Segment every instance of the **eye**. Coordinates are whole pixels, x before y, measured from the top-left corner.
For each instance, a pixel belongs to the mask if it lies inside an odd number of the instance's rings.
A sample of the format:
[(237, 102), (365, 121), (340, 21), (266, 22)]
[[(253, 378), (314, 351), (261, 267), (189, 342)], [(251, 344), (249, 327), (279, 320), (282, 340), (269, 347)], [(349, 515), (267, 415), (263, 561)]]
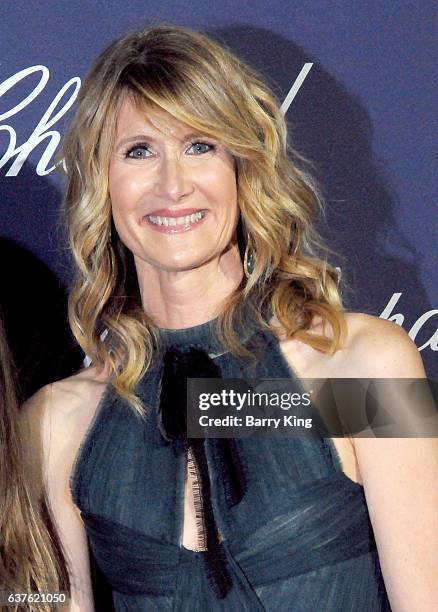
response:
[(129, 158), (138, 159), (144, 159), (148, 157), (150, 157), (150, 155), (146, 155), (145, 152), (149, 150), (148, 145), (145, 143), (138, 143), (133, 146), (126, 151), (125, 156), (125, 157)]
[[(215, 145), (199, 141), (191, 143), (189, 149), (193, 148), (197, 152), (194, 154), (203, 154), (215, 149), (216, 147)], [(207, 150), (202, 150), (202, 147), (207, 147)]]

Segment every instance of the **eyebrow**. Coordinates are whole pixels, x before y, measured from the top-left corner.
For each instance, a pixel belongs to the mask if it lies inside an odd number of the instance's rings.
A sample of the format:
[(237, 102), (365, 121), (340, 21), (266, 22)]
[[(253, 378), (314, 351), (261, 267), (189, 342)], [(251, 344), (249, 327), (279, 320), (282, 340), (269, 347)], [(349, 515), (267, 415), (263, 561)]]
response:
[[(123, 145), (133, 142), (144, 141), (154, 143), (156, 142), (156, 138), (152, 137), (147, 134), (143, 133), (144, 134), (139, 134), (131, 136), (127, 138), (121, 139), (116, 145), (116, 149)], [(194, 131), (187, 133), (181, 138), (184, 140), (191, 138), (211, 138), (199, 132), (192, 132)]]

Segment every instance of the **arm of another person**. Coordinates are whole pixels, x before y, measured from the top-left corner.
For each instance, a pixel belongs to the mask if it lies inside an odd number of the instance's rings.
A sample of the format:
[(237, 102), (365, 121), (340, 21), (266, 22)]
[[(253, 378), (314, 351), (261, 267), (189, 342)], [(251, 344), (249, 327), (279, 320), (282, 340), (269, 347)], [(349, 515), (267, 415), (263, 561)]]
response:
[[(376, 540), (383, 576), (393, 612), (438, 612), (438, 438), (368, 438), (352, 437), (360, 471), (363, 479), (365, 495)], [(360, 369), (362, 378), (424, 378), (426, 374), (418, 349), (405, 331), (394, 323), (375, 317), (364, 316), (364, 324), (352, 343), (349, 353), (349, 362)], [(398, 407), (394, 405), (389, 408), (395, 416)]]
[(58, 388), (59, 382), (42, 389), (26, 402), (22, 409), (22, 419), (26, 438), (26, 461), (34, 486), (42, 480), (55, 528), (62, 546), (70, 580), (71, 598), (69, 612), (94, 612), (86, 532), (78, 509), (73, 502), (69, 485), (69, 480), (77, 446), (77, 434), (75, 424), (74, 395)]

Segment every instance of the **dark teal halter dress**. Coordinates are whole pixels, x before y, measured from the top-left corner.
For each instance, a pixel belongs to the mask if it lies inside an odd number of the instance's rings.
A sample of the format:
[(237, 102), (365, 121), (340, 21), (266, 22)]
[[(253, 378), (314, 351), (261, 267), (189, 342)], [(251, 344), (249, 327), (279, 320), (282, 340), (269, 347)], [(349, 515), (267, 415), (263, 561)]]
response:
[[(111, 588), (115, 611), (240, 612), (377, 612), (390, 610), (363, 489), (344, 474), (335, 447), (329, 438), (306, 437), (242, 439), (239, 443), (246, 470), (247, 490), (237, 505), (230, 503), (213, 440), (205, 440), (205, 446), (215, 523), (220, 534), (231, 585), (225, 597), (219, 598), (206, 571), (204, 553), (187, 550), (181, 544), (187, 455), (161, 435), (158, 408), (163, 368), (162, 354), (158, 349), (153, 365), (139, 385), (138, 392), (148, 410), (144, 422), (108, 387), (78, 453), (71, 479), (72, 496), (81, 513), (94, 557)], [(256, 364), (248, 363), (226, 351), (215, 336), (213, 321), (183, 330), (161, 330), (162, 350), (173, 345), (183, 351), (191, 346), (203, 349), (219, 367), (223, 378), (289, 378), (300, 393), (302, 387), (281, 353), (276, 338), (269, 332), (255, 328), (242, 338), (258, 356)]]

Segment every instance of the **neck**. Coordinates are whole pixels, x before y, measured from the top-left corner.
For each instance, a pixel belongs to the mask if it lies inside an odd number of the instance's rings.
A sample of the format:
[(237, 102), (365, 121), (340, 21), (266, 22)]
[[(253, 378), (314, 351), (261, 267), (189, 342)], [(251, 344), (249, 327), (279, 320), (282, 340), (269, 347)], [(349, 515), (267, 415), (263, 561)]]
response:
[(187, 270), (170, 271), (161, 269), (143, 261), (135, 260), (143, 308), (158, 327), (170, 329), (179, 329), (198, 325), (216, 318), (221, 311), (223, 302), (240, 284), (243, 274), (243, 270), (237, 245), (234, 245), (219, 257), (200, 266)]

